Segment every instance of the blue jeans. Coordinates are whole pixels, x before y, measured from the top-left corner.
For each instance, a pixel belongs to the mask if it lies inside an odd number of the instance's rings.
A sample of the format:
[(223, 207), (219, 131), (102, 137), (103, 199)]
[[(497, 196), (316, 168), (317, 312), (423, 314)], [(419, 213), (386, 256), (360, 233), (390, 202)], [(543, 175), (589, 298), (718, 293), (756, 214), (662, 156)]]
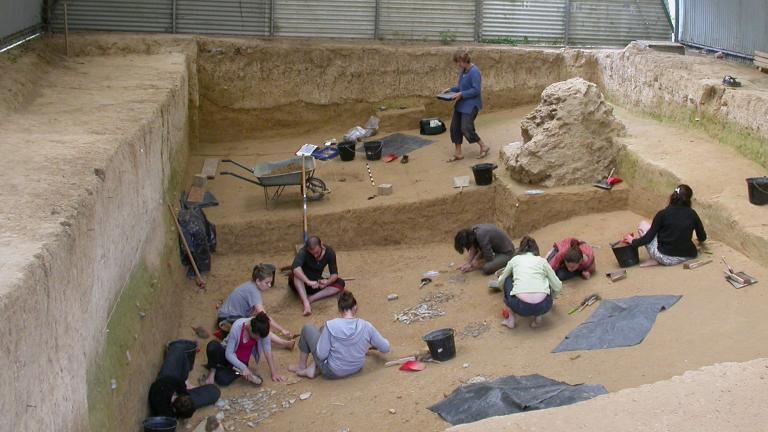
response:
[(523, 317), (540, 316), (545, 314), (550, 311), (553, 305), (552, 295), (550, 294), (541, 302), (534, 304), (528, 303), (521, 300), (517, 297), (510, 294), (513, 287), (513, 281), (511, 277), (505, 279), (503, 291), (505, 304), (516, 314)]

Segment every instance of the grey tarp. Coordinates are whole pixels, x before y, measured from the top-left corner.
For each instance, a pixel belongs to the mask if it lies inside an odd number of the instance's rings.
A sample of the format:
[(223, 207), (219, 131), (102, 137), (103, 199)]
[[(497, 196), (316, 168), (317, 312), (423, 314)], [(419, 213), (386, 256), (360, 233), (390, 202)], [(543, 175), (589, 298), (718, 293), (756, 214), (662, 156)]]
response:
[[(413, 136), (400, 133), (395, 133), (380, 139), (382, 142), (382, 154), (385, 155), (392, 153), (400, 157), (422, 147), (433, 143), (434, 141), (421, 138), (417, 136)], [(357, 152), (364, 152), (364, 146), (357, 146)]]
[(596, 311), (586, 320), (570, 333), (564, 339), (552, 352), (559, 352), (583, 350), (591, 350), (632, 346), (641, 343), (654, 324), (658, 313), (673, 306), (683, 296), (665, 295), (639, 296), (612, 300), (603, 300)]
[(444, 400), (428, 408), (453, 425), (478, 421), (489, 417), (550, 408), (581, 402), (608, 392), (602, 385), (572, 385), (553, 380), (543, 376), (536, 374), (535, 375), (502, 377), (493, 381), (461, 386), (456, 389)]

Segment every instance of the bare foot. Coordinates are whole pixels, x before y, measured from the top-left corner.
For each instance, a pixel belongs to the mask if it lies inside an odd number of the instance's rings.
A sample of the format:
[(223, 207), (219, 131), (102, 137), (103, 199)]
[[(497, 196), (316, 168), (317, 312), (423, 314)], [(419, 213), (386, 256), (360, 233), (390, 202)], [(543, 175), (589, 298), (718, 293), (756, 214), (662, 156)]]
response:
[(502, 321), (501, 324), (511, 329), (514, 329), (516, 325), (515, 320), (514, 318), (510, 316), (511, 317), (507, 319)]
[(285, 344), (284, 344), (283, 348), (287, 350), (292, 351), (294, 348), (296, 344), (296, 339), (292, 339)]
[(542, 316), (537, 316), (531, 321), (530, 326), (531, 328), (535, 328), (539, 327), (542, 323)]
[(306, 369), (306, 366), (302, 367), (301, 365), (290, 365), (286, 368), (291, 372), (299, 374), (297, 373), (300, 371)]
[(660, 264), (655, 260), (653, 259), (649, 259), (649, 260), (642, 263), (640, 265), (641, 268), (650, 267), (655, 266)]
[(214, 381), (216, 369), (211, 369), (208, 374), (207, 378), (205, 380), (205, 384), (214, 384), (215, 380)]
[(316, 374), (316, 366), (314, 363), (312, 364), (306, 368), (296, 372), (298, 376), (303, 376), (308, 378), (311, 379), (315, 378)]
[(307, 304), (304, 304), (303, 316), (307, 316), (311, 315), (312, 311), (311, 307), (309, 303), (305, 303)]

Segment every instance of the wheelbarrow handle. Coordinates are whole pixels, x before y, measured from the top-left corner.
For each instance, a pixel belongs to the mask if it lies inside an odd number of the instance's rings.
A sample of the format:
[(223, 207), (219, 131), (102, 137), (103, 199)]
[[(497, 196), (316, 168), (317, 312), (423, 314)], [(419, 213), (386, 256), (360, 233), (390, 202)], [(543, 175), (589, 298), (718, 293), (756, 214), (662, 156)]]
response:
[(218, 174), (220, 175), (227, 175), (232, 176), (251, 183), (261, 186), (263, 186), (263, 185), (260, 181), (247, 178), (238, 174), (227, 171), (223, 171)]
[(222, 159), (221, 162), (226, 163), (231, 163), (243, 169), (252, 173), (252, 168), (246, 166), (233, 160), (229, 159)]

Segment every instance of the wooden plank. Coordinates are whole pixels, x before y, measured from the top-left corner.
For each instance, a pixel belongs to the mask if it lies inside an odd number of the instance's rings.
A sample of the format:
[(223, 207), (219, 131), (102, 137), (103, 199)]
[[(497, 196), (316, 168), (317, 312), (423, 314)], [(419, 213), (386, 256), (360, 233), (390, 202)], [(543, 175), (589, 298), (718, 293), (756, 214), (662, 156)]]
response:
[(755, 66), (766, 68), (768, 67), (768, 60), (764, 61), (761, 61), (755, 60), (754, 63)]
[(201, 174), (205, 176), (208, 179), (214, 179), (217, 173), (219, 163), (219, 159), (213, 158), (206, 158), (202, 169)]
[(768, 58), (768, 53), (756, 50), (755, 49), (754, 55), (757, 57), (761, 57)]
[(187, 197), (187, 201), (193, 203), (199, 203), (203, 201), (205, 192), (207, 187), (207, 177), (201, 174), (196, 174), (194, 178)]

